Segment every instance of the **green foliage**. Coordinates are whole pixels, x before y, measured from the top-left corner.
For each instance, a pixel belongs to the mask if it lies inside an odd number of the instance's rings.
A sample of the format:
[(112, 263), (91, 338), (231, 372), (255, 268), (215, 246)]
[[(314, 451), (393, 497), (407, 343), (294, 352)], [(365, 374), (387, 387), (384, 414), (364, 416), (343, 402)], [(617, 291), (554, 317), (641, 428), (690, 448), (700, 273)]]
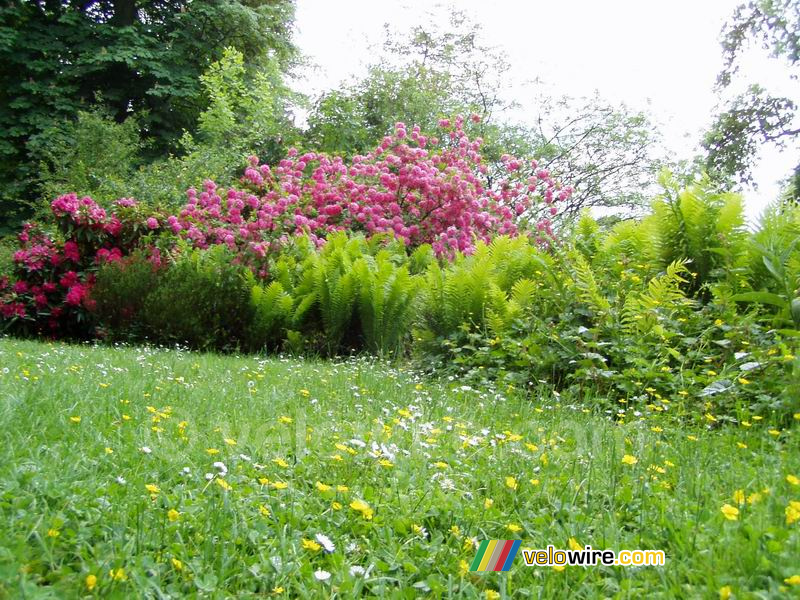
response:
[[(416, 354), (419, 365), (481, 383), (498, 380), (515, 388), (534, 389), (537, 381), (545, 381), (580, 398), (608, 398), (607, 409), (624, 420), (631, 410), (676, 411), (698, 418), (699, 398), (704, 398), (703, 410), (731, 416), (741, 409), (786, 420), (799, 408), (797, 398), (798, 331), (772, 328), (772, 309), (741, 311), (744, 299), (731, 291), (750, 289), (747, 274), (748, 236), (741, 230), (740, 203), (736, 196), (716, 194), (699, 183), (677, 194), (676, 208), (660, 202), (663, 217), (619, 224), (605, 233), (585, 215), (574, 230), (573, 238), (549, 255), (537, 252), (523, 241), (498, 238), (491, 246), (479, 245), (474, 256), (459, 259), (448, 268), (433, 264), (428, 270), (424, 309), (418, 322)], [(781, 315), (788, 316), (792, 306), (781, 296)], [(794, 243), (785, 235), (782, 249), (794, 249)]]
[(211, 178), (222, 186), (231, 184), (250, 154), (258, 154), (263, 161), (275, 161), (283, 152), (284, 146), (292, 142), (293, 130), (285, 114), (287, 103), (292, 94), (283, 86), (276, 68), (248, 69), (243, 54), (234, 48), (226, 48), (221, 59), (211, 64), (201, 78), (203, 93), (210, 98), (208, 106), (200, 115), (194, 133), (185, 132), (178, 143), (178, 153), (159, 160), (148, 160), (149, 145), (145, 140), (138, 116), (131, 116), (119, 124), (102, 109), (79, 113), (77, 119), (55, 125), (32, 140), (29, 144), (41, 161), (39, 180), (42, 198), (38, 208), (43, 211), (56, 196), (73, 191), (105, 204), (122, 197), (133, 197), (154, 206), (173, 207), (184, 202), (187, 189)]
[(235, 257), (223, 246), (216, 246), (206, 251), (188, 250), (178, 255), (160, 277), (158, 287), (147, 296), (143, 309), (143, 322), (150, 339), (187, 345), (193, 348), (210, 348), (232, 349), (238, 346), (245, 337), (247, 328), (251, 321), (250, 294), (245, 285), (244, 269), (232, 262)]
[[(723, 98), (723, 109), (711, 125), (702, 142), (705, 154), (702, 160), (705, 168), (713, 177), (730, 182), (753, 183), (751, 170), (757, 159), (761, 145), (772, 145), (777, 148), (788, 149), (797, 155), (800, 132), (797, 121), (795, 99), (773, 95), (760, 85), (750, 83), (745, 93)], [(800, 62), (800, 4), (794, 0), (750, 0), (739, 5), (723, 30), (722, 43), (724, 66), (717, 78), (717, 89), (721, 94), (730, 88), (740, 71), (742, 54), (755, 42), (773, 58), (784, 61), (787, 67), (784, 71), (792, 79), (797, 79)]]
[[(681, 259), (689, 259), (692, 276), (687, 288), (691, 295), (698, 294), (706, 284), (728, 278), (746, 261), (746, 236), (741, 195), (716, 191), (708, 179), (695, 182), (682, 189), (666, 172), (661, 178), (666, 193), (653, 203), (653, 218), (657, 229), (662, 261), (665, 265)], [(702, 294), (709, 295), (706, 289)]]
[(119, 124), (134, 115), (148, 143), (149, 158), (178, 149), (178, 141), (185, 130), (193, 130), (200, 114), (207, 108), (209, 100), (201, 86), (200, 76), (213, 61), (221, 59), (226, 46), (234, 46), (244, 55), (247, 66), (268, 64), (278, 72), (287, 70), (296, 52), (289, 39), (295, 5), (286, 0), (231, 0), (169, 1), (107, 0), (88, 2), (36, 2), (13, 0), (0, 9), (0, 211), (9, 226), (28, 212), (36, 197), (39, 158), (36, 154), (36, 137), (63, 122), (75, 119), (79, 112), (103, 106)]
[(54, 198), (71, 191), (92, 197), (95, 201), (106, 205), (115, 200), (129, 195), (136, 170), (142, 163), (143, 144), (139, 132), (139, 124), (134, 116), (119, 124), (101, 109), (90, 112), (80, 111), (75, 120), (68, 120), (53, 126), (31, 140), (29, 146), (40, 160), (39, 184), (41, 197), (44, 201), (39, 208), (43, 210)]
[(98, 272), (96, 282), (91, 291), (91, 297), (94, 305), (93, 312), (98, 323), (101, 337), (112, 339), (142, 339), (148, 334), (144, 324), (144, 314), (145, 304), (149, 296), (159, 285), (159, 273), (151, 261), (142, 253), (134, 253), (131, 257), (123, 261), (106, 263)]
[(150, 262), (141, 255), (134, 255), (133, 259), (107, 265), (100, 271), (96, 288), (91, 293), (95, 301), (99, 327), (114, 339), (144, 339), (153, 343), (171, 345), (178, 344), (197, 349), (210, 349), (232, 350), (241, 346), (247, 335), (252, 319), (249, 290), (246, 284), (245, 269), (233, 263), (234, 256), (223, 246), (217, 246), (205, 251), (184, 249), (169, 257), (168, 264), (156, 271)]
[(421, 276), (410, 274), (407, 262), (420, 266), (430, 259), (430, 249), (418, 249), (409, 260), (401, 243), (376, 236), (368, 242), (362, 237), (348, 238), (343, 232), (329, 237), (325, 245), (317, 252), (306, 238), (298, 240), (288, 252), (278, 258), (272, 272), (272, 282), (263, 287), (251, 280), (256, 328), (254, 346), (277, 346), (285, 339), (291, 348), (303, 344), (309, 350), (332, 355), (344, 350), (366, 350), (379, 354), (396, 354), (403, 348), (416, 312), (415, 300), (420, 290)]

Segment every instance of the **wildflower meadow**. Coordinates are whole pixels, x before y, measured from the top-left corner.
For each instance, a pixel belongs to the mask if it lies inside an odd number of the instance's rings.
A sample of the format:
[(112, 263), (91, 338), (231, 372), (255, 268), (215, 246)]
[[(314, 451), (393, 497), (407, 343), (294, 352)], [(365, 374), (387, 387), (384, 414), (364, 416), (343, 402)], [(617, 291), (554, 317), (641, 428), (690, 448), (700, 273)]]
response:
[[(675, 14), (686, 15), (665, 68), (630, 65), (664, 42), (648, 34), (639, 11), (610, 4), (597, 13), (540, 2), (490, 10), (484, 25), (503, 18), (502, 43), (488, 46), (479, 15), (486, 3), (466, 1), (450, 7), (411, 0), (372, 3), (369, 10), (308, 0), (9, 0), (0, 7), (0, 599), (145, 598), (800, 599), (800, 166), (785, 175), (772, 191), (754, 186), (766, 164), (775, 171), (798, 143), (796, 101), (747, 80), (749, 51), (765, 50), (765, 60), (781, 62), (796, 89), (800, 53), (800, 4), (786, 0), (743, 2), (721, 21), (721, 65), (709, 124), (683, 136), (662, 129), (664, 99), (636, 107), (635, 94), (679, 90), (681, 99), (665, 103), (687, 112), (713, 103), (691, 84), (709, 62), (703, 41), (719, 2), (681, 7), (682, 0), (660, 12), (658, 24), (665, 32)], [(551, 58), (566, 63), (552, 72), (573, 85), (599, 80), (615, 90), (579, 98), (553, 90), (538, 69)], [(357, 29), (384, 10), (395, 15), (381, 35), (381, 45), (364, 54), (352, 49), (373, 33)], [(634, 22), (614, 39), (619, 56), (605, 61), (591, 35), (612, 36), (622, 16)], [(317, 70), (297, 41), (323, 43), (328, 64)], [(567, 58), (579, 50), (593, 77), (575, 77)], [(337, 62), (334, 36), (346, 36), (349, 55)], [(352, 78), (329, 82), (350, 63), (363, 66)], [(609, 64), (635, 81), (627, 93)]]
[[(1, 592), (7, 597), (481, 597), (716, 597), (721, 589), (742, 598), (755, 591), (766, 597), (790, 597), (797, 580), (800, 458), (797, 427), (783, 429), (770, 419), (717, 428), (681, 425), (654, 410), (621, 426), (599, 412), (573, 405), (542, 387), (535, 403), (511, 390), (468, 386), (452, 378), (434, 380), (366, 358), (329, 361), (214, 355), (164, 349), (51, 344), (5, 340), (1, 344), (0, 393), (3, 399)], [(470, 573), (468, 568), (482, 539), (521, 539), (525, 547), (655, 548), (666, 551), (665, 567), (526, 567), (520, 557), (509, 573)]]

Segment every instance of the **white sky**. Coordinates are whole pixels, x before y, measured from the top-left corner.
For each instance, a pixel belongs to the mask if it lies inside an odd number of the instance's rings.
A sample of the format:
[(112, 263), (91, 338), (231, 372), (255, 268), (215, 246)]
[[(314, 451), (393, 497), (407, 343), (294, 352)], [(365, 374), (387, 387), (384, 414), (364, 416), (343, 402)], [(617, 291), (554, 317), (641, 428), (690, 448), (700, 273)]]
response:
[[(712, 87), (722, 64), (719, 32), (740, 0), (562, 0), (556, 1), (462, 0), (451, 3), (483, 27), (482, 44), (501, 47), (508, 55), (515, 83), (541, 78), (554, 95), (588, 96), (597, 91), (608, 100), (626, 103), (630, 108), (647, 110), (661, 125), (666, 145), (679, 159), (692, 157), (702, 129), (710, 124), (716, 100)], [(401, 32), (436, 19), (443, 25), (447, 5), (415, 0), (297, 0), (296, 40), (301, 50), (317, 67), (300, 86), (303, 92), (314, 94), (337, 86), (343, 81), (363, 74), (375, 53), (369, 50), (383, 43), (384, 23)], [(796, 163), (796, 153), (765, 151), (755, 173), (759, 191), (745, 190), (747, 214), (752, 220), (779, 191), (778, 180), (787, 176)], [(784, 64), (751, 52), (742, 70), (747, 83), (758, 81), (770, 90), (800, 100), (797, 82), (789, 82)], [(516, 86), (515, 99), (523, 105), (522, 121), (528, 113), (532, 122), (537, 112), (523, 86)]]

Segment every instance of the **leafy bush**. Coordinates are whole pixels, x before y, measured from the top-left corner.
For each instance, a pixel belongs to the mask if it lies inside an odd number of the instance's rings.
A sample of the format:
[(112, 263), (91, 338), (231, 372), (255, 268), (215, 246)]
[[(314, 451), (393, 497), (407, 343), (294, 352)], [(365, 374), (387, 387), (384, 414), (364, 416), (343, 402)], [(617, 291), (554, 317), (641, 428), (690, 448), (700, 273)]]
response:
[(99, 325), (97, 331), (98, 336), (110, 339), (143, 339), (146, 335), (144, 323), (144, 311), (146, 302), (149, 296), (159, 285), (160, 274), (158, 266), (142, 252), (136, 252), (129, 257), (107, 263), (97, 271), (96, 280), (90, 294), (93, 305), (93, 315)]
[(178, 252), (159, 275), (156, 286), (145, 298), (141, 311), (142, 325), (149, 339), (161, 343), (180, 344), (199, 349), (217, 348), (230, 350), (239, 347), (252, 321), (249, 294), (244, 278), (245, 268), (236, 262), (236, 257), (226, 248), (218, 246), (205, 251), (187, 249)]
[(307, 349), (330, 355), (345, 351), (367, 350), (379, 354), (398, 353), (409, 334), (410, 327), (417, 313), (415, 301), (421, 288), (422, 278), (409, 272), (409, 264), (418, 267), (426, 262), (431, 249), (425, 245), (408, 257), (403, 244), (387, 236), (374, 236), (369, 242), (361, 236), (350, 238), (340, 233), (329, 237), (327, 243), (317, 251), (308, 238), (301, 238), (278, 259), (272, 271), (275, 280), (265, 287), (259, 286), (252, 277), (252, 301), (255, 309), (254, 330), (258, 341), (256, 345), (274, 347), (285, 341), (296, 346), (301, 340)]

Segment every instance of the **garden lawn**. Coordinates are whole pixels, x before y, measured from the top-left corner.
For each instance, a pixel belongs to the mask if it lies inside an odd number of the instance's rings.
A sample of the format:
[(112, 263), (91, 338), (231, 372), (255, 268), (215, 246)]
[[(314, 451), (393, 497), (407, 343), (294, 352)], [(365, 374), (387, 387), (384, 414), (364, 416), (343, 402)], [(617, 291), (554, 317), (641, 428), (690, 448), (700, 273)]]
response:
[[(509, 390), (478, 391), (454, 381), (434, 382), (366, 358), (339, 362), (209, 355), (170, 350), (60, 345), (0, 339), (0, 597), (265, 597), (442, 597), (629, 598), (794, 597), (800, 590), (800, 429), (776, 431), (767, 420), (725, 426), (708, 418), (708, 428), (684, 428), (667, 411), (643, 410), (620, 425), (580, 407), (563, 405), (546, 389), (529, 401)], [(527, 567), (519, 554), (509, 573), (468, 573), (479, 542), (485, 539), (521, 539), (524, 548), (590, 546), (600, 549), (663, 549), (667, 555), (665, 567)]]

